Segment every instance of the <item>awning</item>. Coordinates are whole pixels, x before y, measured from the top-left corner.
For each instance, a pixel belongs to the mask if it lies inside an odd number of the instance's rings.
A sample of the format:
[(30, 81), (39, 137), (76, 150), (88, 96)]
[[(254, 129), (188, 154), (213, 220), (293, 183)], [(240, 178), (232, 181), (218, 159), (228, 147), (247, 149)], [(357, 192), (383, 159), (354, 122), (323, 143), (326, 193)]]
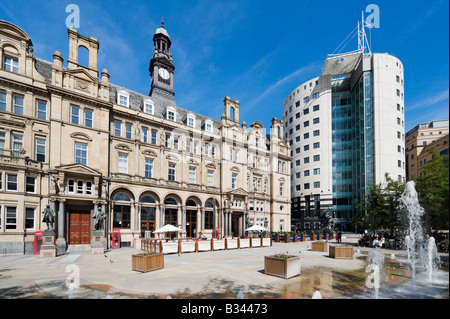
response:
[(333, 77), (348, 74), (354, 72), (360, 61), (362, 57), (363, 53), (360, 49), (359, 51), (354, 51), (349, 53), (345, 53), (337, 55), (328, 55), (323, 68), (321, 76), (329, 76)]

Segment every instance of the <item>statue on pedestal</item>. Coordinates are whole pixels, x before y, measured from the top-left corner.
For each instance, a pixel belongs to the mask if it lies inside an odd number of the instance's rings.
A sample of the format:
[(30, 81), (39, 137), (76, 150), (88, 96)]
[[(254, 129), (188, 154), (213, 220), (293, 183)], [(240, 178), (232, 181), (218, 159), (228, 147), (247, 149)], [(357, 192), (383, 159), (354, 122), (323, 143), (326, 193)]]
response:
[(53, 231), (54, 230), (55, 216), (55, 211), (51, 208), (49, 204), (47, 204), (45, 209), (44, 209), (42, 213), (43, 215), (43, 223), (44, 221), (47, 225), (47, 230)]
[(99, 207), (94, 213), (92, 217), (94, 220), (93, 230), (103, 230), (103, 221), (106, 217), (101, 207)]

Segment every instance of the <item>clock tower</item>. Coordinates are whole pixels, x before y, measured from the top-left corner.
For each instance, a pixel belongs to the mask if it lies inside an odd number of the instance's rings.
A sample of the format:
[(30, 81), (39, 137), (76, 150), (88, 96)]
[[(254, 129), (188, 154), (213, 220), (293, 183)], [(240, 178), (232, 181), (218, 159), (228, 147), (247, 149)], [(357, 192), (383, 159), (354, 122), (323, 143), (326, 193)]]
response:
[(149, 71), (151, 78), (151, 87), (149, 95), (152, 97), (168, 100), (167, 99), (174, 101), (173, 80), (174, 68), (172, 54), (170, 51), (171, 45), (171, 41), (168, 33), (164, 27), (164, 22), (162, 19), (161, 23), (161, 27), (157, 29), (153, 37), (154, 47), (154, 54), (150, 61)]

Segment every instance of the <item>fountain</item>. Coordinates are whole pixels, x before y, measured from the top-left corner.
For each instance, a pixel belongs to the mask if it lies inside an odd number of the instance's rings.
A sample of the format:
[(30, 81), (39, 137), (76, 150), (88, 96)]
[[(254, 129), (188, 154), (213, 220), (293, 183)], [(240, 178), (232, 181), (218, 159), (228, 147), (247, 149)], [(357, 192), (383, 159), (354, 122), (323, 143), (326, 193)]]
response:
[(366, 268), (366, 272), (370, 273), (366, 279), (366, 287), (370, 289), (374, 289), (374, 298), (378, 300), (380, 284), (384, 281), (384, 256), (379, 248), (375, 248), (371, 250), (368, 256), (368, 264)]
[(433, 279), (433, 275), (442, 263), (437, 250), (437, 246), (436, 246), (434, 237), (430, 237), (427, 241), (426, 259), (425, 261), (428, 277), (428, 281), (431, 285)]
[(409, 181), (406, 185), (405, 190), (400, 199), (400, 206), (405, 208), (407, 212), (408, 222), (408, 234), (405, 238), (405, 243), (407, 247), (408, 259), (412, 273), (411, 277), (412, 279), (412, 287), (414, 291), (416, 287), (416, 267), (420, 257), (423, 252), (422, 245), (424, 241), (422, 221), (424, 210), (419, 203), (414, 181)]

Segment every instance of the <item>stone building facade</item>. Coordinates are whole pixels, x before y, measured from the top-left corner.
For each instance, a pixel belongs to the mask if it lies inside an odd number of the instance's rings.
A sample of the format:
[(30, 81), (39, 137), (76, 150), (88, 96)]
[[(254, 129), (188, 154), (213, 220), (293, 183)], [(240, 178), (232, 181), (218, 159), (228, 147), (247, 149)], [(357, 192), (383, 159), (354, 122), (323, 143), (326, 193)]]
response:
[[(34, 232), (47, 229), (42, 220), (42, 211), (48, 203), (56, 214), (56, 242), (59, 252), (88, 249), (92, 238), (93, 212), (101, 208), (106, 214), (104, 235), (110, 241), (112, 229), (120, 229), (122, 246), (139, 247), (140, 238), (154, 235), (152, 231), (166, 224), (172, 224), (183, 229), (182, 237), (242, 236), (251, 224), (259, 224), (271, 231), (290, 230), (290, 148), (284, 139), (283, 122), (274, 118), (268, 133), (259, 121), (249, 125), (239, 120), (239, 102), (228, 97), (224, 98), (224, 112), (219, 121), (182, 108), (176, 104), (174, 90), (174, 69), (170, 36), (163, 27), (157, 29), (153, 39), (155, 50), (149, 66), (151, 81), (150, 94), (146, 95), (112, 84), (107, 70), (97, 71), (97, 57), (100, 46), (98, 38), (81, 36), (75, 29), (68, 29), (69, 53), (66, 65), (60, 52), (56, 51), (51, 62), (34, 57), (32, 41), (26, 33), (14, 24), (0, 20), (0, 123), (0, 249), (10, 252), (33, 251)], [(78, 58), (80, 47), (89, 52), (89, 66), (80, 65)]]

